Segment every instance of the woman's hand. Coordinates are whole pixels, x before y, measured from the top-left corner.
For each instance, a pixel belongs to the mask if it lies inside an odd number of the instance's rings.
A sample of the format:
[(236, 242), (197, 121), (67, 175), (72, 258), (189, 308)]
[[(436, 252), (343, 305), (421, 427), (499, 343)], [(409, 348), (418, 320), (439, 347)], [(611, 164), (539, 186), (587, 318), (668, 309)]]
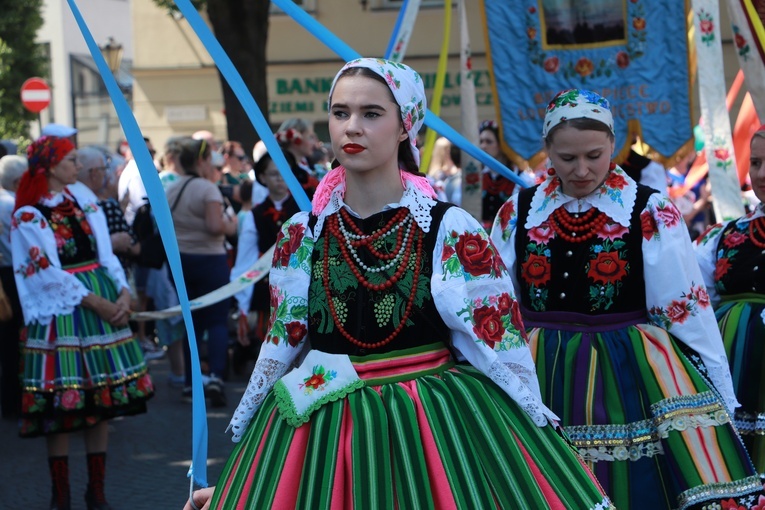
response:
[(209, 487), (194, 491), (192, 494), (193, 502), (193, 506), (191, 500), (187, 501), (182, 510), (209, 510), (212, 497), (215, 487)]
[(127, 232), (119, 232), (117, 233), (111, 234), (110, 238), (111, 240), (113, 253), (122, 254), (130, 251), (131, 247), (132, 240), (130, 236)]
[[(127, 325), (129, 317), (129, 307), (120, 307), (117, 303), (113, 303), (103, 297), (90, 293), (81, 302), (82, 306), (92, 310), (103, 320), (117, 327), (121, 327)], [(123, 294), (118, 300), (123, 299)], [(129, 293), (128, 295), (128, 304), (129, 302)]]

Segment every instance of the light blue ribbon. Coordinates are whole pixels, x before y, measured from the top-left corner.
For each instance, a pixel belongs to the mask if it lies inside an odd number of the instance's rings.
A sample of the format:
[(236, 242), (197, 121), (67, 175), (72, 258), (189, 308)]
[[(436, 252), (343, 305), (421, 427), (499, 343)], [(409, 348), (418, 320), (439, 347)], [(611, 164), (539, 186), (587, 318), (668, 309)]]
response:
[(276, 164), (298, 205), (304, 211), (311, 211), (311, 204), (304, 190), (293, 173), (286, 159), (267, 122), (236, 68), (196, 9), (189, 0), (175, 0), (176, 4), (210, 55), (221, 74), (226, 80), (239, 101), (259, 136), (266, 146), (268, 153)]
[[(353, 60), (361, 57), (361, 55), (290, 0), (272, 0), (272, 2), (345, 61)], [(475, 159), (524, 188), (528, 185), (522, 181), (519, 176), (497, 160), (475, 146), (467, 139), (428, 109), (423, 123), (448, 139)]]
[(193, 482), (203, 487), (207, 487), (207, 472), (206, 468), (208, 439), (205, 402), (203, 392), (200, 365), (190, 308), (171, 214), (163, 187), (136, 120), (116, 81), (79, 10), (74, 0), (67, 0), (112, 101), (126, 137), (134, 156), (156, 220), (177, 290), (191, 350), (191, 365), (193, 395), (192, 404), (192, 463), (188, 473)]

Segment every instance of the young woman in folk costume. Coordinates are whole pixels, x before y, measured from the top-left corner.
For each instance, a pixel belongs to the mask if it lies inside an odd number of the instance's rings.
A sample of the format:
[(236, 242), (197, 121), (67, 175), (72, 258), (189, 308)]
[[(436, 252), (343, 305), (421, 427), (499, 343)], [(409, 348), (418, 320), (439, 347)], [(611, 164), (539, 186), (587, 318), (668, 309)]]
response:
[[(186, 508), (446, 508), (606, 508), (611, 506), (587, 470), (549, 422), (556, 418), (540, 402), (534, 369), (517, 313), (510, 280), (485, 231), (464, 210), (439, 202), (418, 167), (415, 137), (425, 115), (425, 94), (420, 76), (407, 66), (381, 59), (360, 59), (348, 63), (336, 76), (330, 95), (329, 129), (339, 165), (323, 179), (313, 202), (313, 213), (298, 213), (282, 227), (271, 272), (272, 323), (245, 394), (230, 424), (237, 444), (215, 489), (196, 490)], [(468, 363), (455, 363), (454, 354), (464, 357)], [(302, 355), (301, 367), (287, 371)]]
[(153, 388), (139, 344), (128, 327), (130, 294), (120, 262), (113, 253), (105, 216), (97, 205), (97, 197), (83, 184), (77, 182), (79, 167), (76, 148), (67, 138), (42, 137), (28, 147), (29, 169), (22, 177), (17, 193), (11, 235), (15, 276), (27, 331), (26, 340), (22, 348), (22, 414), (19, 431), (22, 437), (46, 436), (53, 491), (50, 509), (69, 510), (70, 504), (68, 466), (69, 432), (84, 430), (88, 470), (87, 509), (110, 509), (104, 495), (105, 457), (108, 443), (107, 420), (114, 417), (146, 412), (145, 402), (153, 395)]
[(500, 209), (491, 236), (511, 272), (519, 297), (545, 404), (561, 418), (566, 434), (579, 449), (618, 508), (718, 508), (734, 503), (748, 509), (760, 500), (763, 487), (730, 420), (736, 401), (725, 355), (707, 293), (682, 218), (665, 195), (638, 184), (611, 161), (614, 151), (613, 121), (607, 100), (587, 90), (569, 90), (559, 93), (548, 106), (542, 130), (551, 164), (546, 181), (515, 196)]
[(292, 118), (283, 122), (275, 134), (277, 140), (284, 151), (287, 160), (295, 176), (310, 199), (312, 199), (319, 182), (315, 175), (314, 169), (309, 165), (308, 158), (312, 157), (317, 141), (317, 137), (313, 129), (312, 124), (300, 118)]
[(695, 242), (696, 254), (717, 318), (728, 358), (736, 394), (742, 405), (734, 414), (736, 425), (759, 473), (765, 472), (765, 399), (763, 369), (765, 358), (765, 204), (765, 125), (761, 125), (751, 140), (750, 175), (754, 194), (761, 201), (754, 211), (738, 219), (713, 226)]

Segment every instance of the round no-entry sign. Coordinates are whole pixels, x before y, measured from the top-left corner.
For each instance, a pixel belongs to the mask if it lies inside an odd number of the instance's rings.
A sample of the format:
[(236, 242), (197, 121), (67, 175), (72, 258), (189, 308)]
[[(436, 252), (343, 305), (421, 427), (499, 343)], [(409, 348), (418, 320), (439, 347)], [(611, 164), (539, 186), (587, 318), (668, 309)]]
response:
[(42, 78), (36, 77), (26, 79), (21, 88), (21, 98), (23, 106), (28, 110), (34, 113), (40, 112), (49, 106), (51, 99), (51, 91), (47, 83)]

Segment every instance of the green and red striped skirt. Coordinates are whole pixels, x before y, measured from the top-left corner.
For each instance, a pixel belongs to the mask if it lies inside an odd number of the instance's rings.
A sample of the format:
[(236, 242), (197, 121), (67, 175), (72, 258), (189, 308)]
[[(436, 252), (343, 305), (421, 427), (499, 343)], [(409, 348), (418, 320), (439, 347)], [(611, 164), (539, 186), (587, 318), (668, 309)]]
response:
[(648, 324), (644, 313), (591, 316), (569, 312), (524, 312), (524, 321), (527, 327), (544, 403), (560, 417), (565, 433), (587, 462), (617, 508), (686, 509), (705, 509), (750, 507), (750, 502), (765, 502), (763, 486), (718, 394), (689, 358), (698, 355), (680, 349), (678, 341), (661, 328)]
[(210, 507), (216, 509), (302, 508), (307, 509), (432, 509), (543, 508), (566, 509), (609, 508), (610, 504), (584, 464), (552, 426), (540, 428), (495, 384), (471, 366), (455, 365), (442, 343), (424, 347), (351, 359), (365, 386), (316, 410), (308, 422), (296, 428), (288, 424), (279, 413), (273, 391), (266, 398), (226, 464), (219, 481)]
[(722, 302), (716, 311), (716, 315), (730, 366), (733, 384), (737, 397), (742, 406), (735, 411), (734, 421), (738, 430), (758, 472), (765, 473), (765, 315), (765, 295), (759, 294), (722, 296)]
[[(34, 323), (28, 326), (21, 354), (22, 408), (19, 432), (22, 437), (33, 437), (49, 434), (75, 431), (114, 417), (146, 412), (146, 401), (153, 396), (153, 387), (141, 349), (128, 327), (118, 328), (102, 320), (94, 311), (78, 305), (71, 314), (55, 316), (48, 324)], [(84, 270), (71, 270), (72, 274), (93, 293), (112, 301), (117, 299), (116, 287), (104, 268), (95, 265)]]

